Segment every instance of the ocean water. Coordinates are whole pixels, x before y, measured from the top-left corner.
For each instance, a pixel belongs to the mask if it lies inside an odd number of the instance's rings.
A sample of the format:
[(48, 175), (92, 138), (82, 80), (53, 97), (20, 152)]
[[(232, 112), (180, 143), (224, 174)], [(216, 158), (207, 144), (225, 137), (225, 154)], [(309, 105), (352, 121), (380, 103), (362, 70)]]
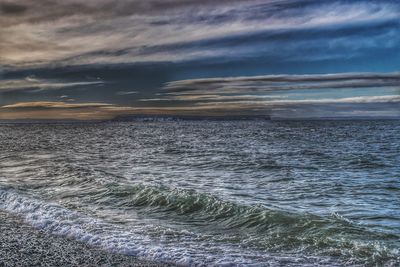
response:
[(68, 237), (111, 251), (163, 262), (171, 262), (186, 266), (347, 266), (399, 266), (400, 260), (400, 121), (334, 121), (320, 122), (310, 121), (282, 122), (260, 121), (143, 121), (76, 124), (46, 124), (0, 125), (0, 210), (20, 215), (26, 222), (51, 234)]

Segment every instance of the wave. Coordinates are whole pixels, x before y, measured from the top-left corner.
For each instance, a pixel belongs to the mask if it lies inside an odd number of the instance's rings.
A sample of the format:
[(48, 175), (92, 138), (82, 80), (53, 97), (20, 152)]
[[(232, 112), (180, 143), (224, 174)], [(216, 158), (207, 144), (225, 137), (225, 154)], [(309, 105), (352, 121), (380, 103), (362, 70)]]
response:
[[(149, 260), (160, 262), (174, 263), (180, 266), (242, 266), (247, 265), (262, 266), (270, 262), (280, 262), (284, 260), (289, 264), (303, 262), (305, 266), (312, 266), (309, 259), (305, 260), (301, 258), (262, 253), (254, 251), (245, 251), (239, 246), (227, 246), (223, 244), (215, 244), (210, 247), (203, 237), (187, 231), (179, 231), (172, 229), (159, 229), (159, 240), (153, 240), (139, 227), (132, 227), (128, 229), (107, 223), (99, 219), (86, 216), (80, 212), (72, 211), (54, 203), (48, 203), (10, 191), (0, 190), (0, 209), (20, 216), (29, 224), (48, 233), (74, 239), (112, 252), (130, 255)], [(162, 241), (168, 236), (178, 236), (180, 240), (174, 243)], [(158, 226), (148, 225), (144, 230), (153, 230)], [(315, 258), (312, 262), (317, 262), (321, 259)]]
[(293, 226), (300, 223), (304, 228), (310, 223), (316, 226), (320, 224), (328, 223), (319, 217), (308, 214), (303, 215), (277, 210), (269, 209), (261, 205), (256, 205), (252, 206), (239, 204), (222, 200), (216, 196), (191, 190), (171, 189), (167, 187), (141, 185), (131, 186), (111, 183), (106, 186), (107, 190), (92, 197), (96, 204), (106, 205), (111, 204), (120, 208), (122, 207), (127, 208), (132, 207), (139, 208), (143, 208), (153, 212), (163, 212), (180, 216), (187, 218), (193, 217), (200, 218), (209, 222), (224, 222), (227, 228), (243, 228), (263, 230), (267, 229), (274, 225), (289, 226)]
[[(398, 245), (399, 236), (394, 234), (374, 232), (334, 212), (329, 218), (306, 213), (296, 213), (280, 210), (276, 210), (260, 205), (243, 205), (226, 201), (212, 195), (191, 190), (172, 189), (168, 187), (141, 185), (132, 186), (111, 183), (107, 185), (107, 191), (100, 195), (100, 201), (106, 200), (111, 201), (119, 207), (140, 209), (144, 209), (146, 213), (158, 213), (162, 212), (177, 219), (191, 222), (195, 221), (206, 222), (205, 228), (215, 230), (210, 233), (221, 232), (235, 233), (235, 237), (245, 242), (248, 246), (258, 247), (274, 251), (295, 251), (308, 254), (313, 254), (317, 253), (330, 256), (338, 256), (354, 263), (376, 262), (380, 263), (392, 260), (400, 260)], [(398, 244), (390, 248), (382, 244), (382, 240)]]
[(173, 262), (183, 265), (188, 265), (192, 262), (185, 247), (178, 247), (155, 245), (151, 242), (137, 229), (133, 229), (129, 231), (120, 227), (106, 223), (98, 219), (89, 217), (79, 212), (69, 210), (59, 205), (45, 202), (20, 195), (14, 192), (0, 191), (0, 209), (12, 213), (22, 216), (28, 223), (51, 234), (63, 236), (87, 243), (90, 245), (103, 248), (110, 251), (163, 262)]
[[(174, 214), (183, 220), (196, 220), (208, 223), (208, 227), (217, 232), (223, 231), (224, 235), (207, 234), (194, 231), (161, 228), (156, 225), (141, 226), (125, 228), (67, 209), (62, 206), (45, 202), (24, 196), (14, 191), (0, 190), (0, 209), (19, 214), (29, 223), (52, 234), (64, 236), (112, 251), (164, 262), (172, 262), (187, 266), (215, 265), (226, 264), (237, 265), (276, 261), (285, 255), (286, 262), (291, 255), (293, 262), (297, 262), (306, 255), (318, 255), (322, 257), (313, 262), (323, 259), (337, 258), (343, 263), (354, 264), (400, 262), (399, 251), (383, 244), (377, 240), (398, 240), (399, 237), (387, 234), (373, 233), (336, 214), (327, 218), (309, 214), (300, 214), (271, 209), (261, 206), (248, 206), (225, 201), (211, 195), (194, 191), (173, 189), (166, 187), (155, 187), (142, 185), (130, 186), (112, 183), (107, 185), (105, 191), (92, 196), (96, 204), (113, 205), (126, 208), (133, 207), (151, 212)], [(224, 251), (227, 256), (221, 258), (217, 251)], [(148, 234), (157, 230), (157, 237)], [(328, 265), (336, 265), (331, 260)]]

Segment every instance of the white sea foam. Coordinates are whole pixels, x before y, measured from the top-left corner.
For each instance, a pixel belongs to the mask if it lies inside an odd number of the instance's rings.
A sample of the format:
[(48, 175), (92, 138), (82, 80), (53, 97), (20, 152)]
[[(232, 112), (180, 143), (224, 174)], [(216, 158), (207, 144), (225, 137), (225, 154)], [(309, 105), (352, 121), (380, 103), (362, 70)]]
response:
[(32, 225), (36, 228), (41, 229), (51, 234), (63, 236), (75, 239), (79, 241), (111, 251), (163, 262), (173, 262), (180, 263), (182, 258), (184, 266), (192, 261), (184, 248), (174, 247), (164, 247), (159, 245), (151, 244), (149, 238), (144, 235), (140, 235), (134, 231), (127, 231), (116, 226), (105, 223), (98, 219), (88, 217), (81, 213), (69, 210), (56, 204), (52, 204), (21, 196), (13, 192), (0, 191), (0, 209), (22, 216), (26, 222)]
[[(143, 229), (132, 227), (128, 229), (107, 223), (99, 219), (89, 217), (79, 212), (73, 211), (54, 203), (47, 203), (43, 201), (24, 196), (12, 191), (0, 190), (0, 209), (21, 216), (29, 224), (50, 234), (62, 236), (74, 239), (113, 252), (135, 256), (144, 259), (162, 262), (170, 262), (184, 266), (239, 266), (251, 264), (253, 266), (261, 266), (260, 261), (263, 257), (250, 252), (240, 251), (240, 248), (228, 247), (215, 247), (208, 250), (209, 244), (204, 243), (204, 249), (194, 248), (190, 244), (197, 241), (195, 235), (189, 233), (182, 241), (181, 246), (162, 244), (161, 240), (155, 240), (144, 232)], [(271, 256), (269, 260), (275, 258)], [(215, 252), (213, 256), (212, 249)]]

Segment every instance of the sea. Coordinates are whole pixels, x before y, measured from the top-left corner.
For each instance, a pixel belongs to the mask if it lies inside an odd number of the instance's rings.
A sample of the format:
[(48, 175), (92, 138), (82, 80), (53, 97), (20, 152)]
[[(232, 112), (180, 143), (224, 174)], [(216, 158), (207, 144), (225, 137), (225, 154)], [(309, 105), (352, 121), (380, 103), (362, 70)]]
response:
[(182, 266), (400, 266), (400, 120), (330, 121), (297, 121), (235, 120), (223, 121), (201, 120), (152, 120), (154, 121), (0, 124), (0, 209), (3, 213), (17, 215), (26, 223), (49, 234), (76, 240), (115, 253), (120, 253), (158, 262), (173, 263)]

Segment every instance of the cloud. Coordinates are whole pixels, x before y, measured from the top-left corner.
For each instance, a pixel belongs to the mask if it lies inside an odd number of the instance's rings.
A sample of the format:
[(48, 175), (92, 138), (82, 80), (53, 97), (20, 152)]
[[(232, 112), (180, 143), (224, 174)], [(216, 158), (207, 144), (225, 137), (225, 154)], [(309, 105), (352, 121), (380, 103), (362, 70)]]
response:
[(191, 95), (192, 98), (197, 95), (222, 94), (220, 95), (233, 94), (265, 93), (267, 92), (295, 90), (310, 90), (333, 89), (369, 88), (372, 87), (376, 88), (395, 87), (400, 88), (400, 73), (343, 73), (339, 74), (298, 75), (267, 75), (259, 76), (237, 77), (209, 78), (174, 81), (167, 83), (164, 88), (167, 98), (178, 99), (183, 95)]
[(337, 98), (331, 98), (317, 99), (309, 100), (311, 99), (301, 100), (278, 100), (256, 101), (247, 100), (243, 101), (212, 102), (200, 102), (195, 105), (202, 106), (208, 106), (215, 105), (219, 106), (228, 105), (237, 105), (239, 106), (244, 104), (250, 107), (253, 105), (259, 107), (288, 107), (292, 105), (302, 105), (325, 104), (354, 104), (377, 103), (400, 103), (400, 95), (389, 95), (387, 96), (365, 96), (359, 97)]
[(4, 15), (19, 15), (23, 13), (27, 10), (27, 8), (26, 6), (13, 3), (9, 2), (3, 2), (5, 3), (0, 3), (0, 13)]
[(103, 108), (114, 106), (106, 103), (75, 103), (57, 102), (37, 101), (35, 102), (20, 102), (0, 107), (0, 120), (37, 120), (35, 119), (44, 120), (101, 120), (110, 119), (116, 116)]
[[(63, 101), (25, 101), (3, 105), (0, 109), (1, 118), (30, 118), (74, 119), (78, 118), (87, 120), (98, 119), (110, 119), (118, 116), (133, 115), (164, 115), (179, 116), (183, 115), (200, 116), (257, 116), (294, 117), (294, 118), (356, 115), (365, 114), (380, 116), (387, 113), (391, 116), (400, 116), (400, 73), (340, 73), (338, 74), (291, 75), (273, 75), (207, 78), (175, 81), (166, 83), (162, 91), (155, 97), (144, 98), (141, 91), (117, 91), (117, 95), (127, 98), (139, 94), (139, 100), (128, 105), (106, 102), (86, 102), (72, 98), (68, 95), (62, 95), (56, 94), (57, 99)], [(30, 77), (23, 79), (23, 83), (38, 83), (38, 78)]]
[(399, 104), (389, 106), (384, 103), (353, 104), (345, 103), (339, 104), (328, 104), (320, 105), (316, 104), (308, 105), (294, 105), (289, 108), (278, 108), (272, 109), (270, 115), (272, 119), (302, 119), (335, 118), (333, 119), (343, 118), (350, 119), (365, 118), (372, 119), (370, 118), (378, 119), (391, 118), (400, 119)]
[(33, 101), (31, 102), (19, 102), (8, 105), (0, 106), (0, 120), (86, 120), (109, 120), (121, 115), (143, 114), (143, 112), (151, 113), (157, 109), (149, 108), (149, 112), (145, 111), (147, 109), (119, 106), (113, 104), (89, 102), (85, 103), (73, 103), (58, 101)]
[[(119, 114), (143, 113), (240, 114), (269, 114), (278, 110), (292, 110), (294, 105), (304, 113), (307, 105), (317, 114), (324, 106), (331, 106), (330, 112), (339, 113), (332, 106), (360, 107), (376, 108), (389, 110), (398, 103), (395, 96), (400, 94), (400, 74), (392, 71), (399, 71), (400, 53), (400, 2), (391, 0), (374, 1), (368, 0), (334, 0), (330, 1), (310, 0), (228, 0), (217, 1), (177, 0), (129, 0), (123, 1), (101, 0), (35, 0), (0, 0), (0, 105), (17, 107), (1, 109), (0, 113), (28, 115), (28, 109), (41, 116), (58, 116), (78, 113), (83, 117), (112, 117)], [(67, 106), (80, 103), (108, 103), (112, 106)], [(305, 73), (333, 73), (351, 71), (365, 73), (291, 75)], [(287, 75), (263, 75), (274, 73), (290, 73)]]
[(400, 73), (335, 73), (333, 74), (315, 74), (293, 75), (272, 75), (250, 76), (227, 77), (215, 78), (194, 79), (190, 80), (180, 80), (175, 82), (171, 82), (167, 84), (167, 89), (172, 88), (176, 86), (186, 85), (201, 84), (208, 84), (230, 82), (250, 82), (254, 81), (277, 82), (315, 82), (357, 80), (381, 80), (396, 81), (400, 80)]
[(102, 103), (76, 103), (54, 102), (38, 101), (36, 102), (26, 102), (18, 103), (7, 105), (2, 106), (1, 108), (4, 109), (54, 109), (66, 109), (87, 108), (95, 108), (102, 107), (113, 106), (112, 104)]
[(200, 94), (198, 95), (180, 95), (164, 98), (159, 98), (141, 99), (138, 101), (250, 101), (248, 100), (257, 101), (271, 100), (285, 98), (287, 97), (282, 96), (256, 95), (232, 95), (226, 96), (228, 95), (208, 94)]
[(5, 80), (0, 79), (0, 92), (8, 91), (7, 92), (20, 90), (33, 89), (39, 89), (43, 90), (54, 89), (59, 89), (63, 88), (80, 86), (97, 85), (103, 84), (103, 82), (98, 80), (94, 81), (79, 81), (71, 82), (48, 79), (40, 79), (33, 77), (27, 77), (22, 79), (3, 79)]
[(276, 100), (269, 102), (247, 100), (245, 101), (202, 102), (189, 106), (175, 106), (171, 105), (166, 107), (154, 106), (136, 107), (120, 106), (104, 103), (82, 103), (48, 102), (43, 101), (33, 102), (22, 102), (4, 106), (0, 108), (0, 120), (17, 120), (26, 119), (33, 120), (37, 119), (66, 120), (107, 120), (122, 116), (192, 116), (196, 117), (213, 116), (262, 116), (275, 118), (296, 118), (349, 117), (353, 118), (362, 117), (382, 117), (400, 118), (400, 96), (384, 96), (378, 97), (358, 97), (339, 99), (303, 100), (290, 101), (284, 100)]
[(121, 96), (128, 95), (137, 94), (140, 92), (136, 91), (119, 91), (115, 94), (119, 95), (123, 95)]
[(217, 1), (187, 1), (179, 0), (159, 1), (153, 0), (145, 1), (131, 0), (115, 2), (110, 0), (86, 1), (57, 1), (41, 0), (35, 1), (17, 0), (2, 4), (2, 9), (8, 16), (0, 16), (0, 60), (4, 66), (16, 68), (20, 67), (131, 63), (146, 62), (174, 62), (215, 58), (256, 57), (260, 55), (274, 57), (280, 60), (297, 59), (321, 60), (325, 57), (346, 58), (352, 55), (361, 55), (369, 49), (383, 49), (382, 45), (394, 48), (399, 46), (398, 18), (400, 14), (400, 5), (393, 1), (307, 1), (303, 0), (289, 1)]
[[(342, 116), (356, 114), (357, 109), (362, 114), (362, 110), (371, 115), (375, 111), (380, 114), (389, 113), (393, 116), (400, 116), (400, 73), (339, 73), (337, 74), (288, 75), (273, 75), (228, 77), (181, 80), (166, 83), (161, 94), (156, 98), (141, 99), (153, 103), (169, 103), (163, 105), (176, 105), (196, 107), (203, 110), (224, 110), (228, 113), (233, 111), (248, 114), (272, 114), (279, 117), (288, 117), (290, 113), (295, 117)], [(291, 110), (297, 110), (295, 115)], [(349, 111), (353, 109), (353, 114)]]

